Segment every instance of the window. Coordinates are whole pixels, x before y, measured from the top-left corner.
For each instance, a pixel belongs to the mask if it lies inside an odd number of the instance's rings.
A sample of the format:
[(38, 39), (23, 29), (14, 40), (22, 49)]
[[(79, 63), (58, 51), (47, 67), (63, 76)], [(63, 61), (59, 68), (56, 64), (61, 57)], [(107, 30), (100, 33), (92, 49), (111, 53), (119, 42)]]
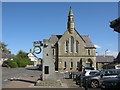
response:
[(76, 42), (76, 51), (78, 54), (78, 46), (79, 42), (77, 40)]
[(71, 68), (73, 68), (73, 62), (71, 62)]
[(90, 50), (88, 50), (88, 55), (90, 55)]
[(68, 42), (69, 44), (68, 39), (65, 44), (66, 44), (65, 47), (65, 52), (68, 52)]
[(55, 55), (54, 48), (53, 50), (53, 55)]
[(91, 68), (93, 63), (91, 59), (88, 59), (87, 63), (88, 62), (86, 65), (86, 67), (87, 67)]
[(71, 52), (75, 51), (74, 50), (74, 39), (72, 35), (71, 37)]
[(48, 74), (49, 74), (49, 66), (45, 66), (45, 72), (43, 73)]
[(67, 67), (67, 63), (65, 61), (64, 63), (64, 68), (66, 68)]

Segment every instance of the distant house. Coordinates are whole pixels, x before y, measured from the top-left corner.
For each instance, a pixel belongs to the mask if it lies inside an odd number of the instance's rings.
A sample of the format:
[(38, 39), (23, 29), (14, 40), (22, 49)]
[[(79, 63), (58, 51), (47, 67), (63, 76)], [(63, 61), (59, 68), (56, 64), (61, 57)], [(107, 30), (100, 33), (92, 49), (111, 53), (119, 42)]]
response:
[(32, 50), (31, 49), (29, 54), (28, 52), (28, 56), (31, 61), (34, 61), (34, 66), (37, 66), (37, 64), (40, 64), (40, 61), (38, 57), (33, 54)]
[(114, 61), (115, 58), (112, 56), (96, 56), (96, 66), (98, 70), (100, 70), (104, 67), (103, 66), (108, 64)]

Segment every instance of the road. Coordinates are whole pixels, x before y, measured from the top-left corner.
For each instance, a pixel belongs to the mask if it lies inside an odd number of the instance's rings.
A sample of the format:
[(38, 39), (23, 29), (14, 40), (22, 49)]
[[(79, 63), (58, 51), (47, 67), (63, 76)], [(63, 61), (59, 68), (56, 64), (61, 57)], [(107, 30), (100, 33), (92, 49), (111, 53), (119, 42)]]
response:
[(36, 67), (28, 68), (7, 68), (3, 67), (2, 70), (2, 87), (4, 87), (7, 83), (11, 82), (7, 79), (13, 78), (16, 77), (14, 78), (27, 77), (39, 77), (39, 76), (42, 72), (36, 69)]
[[(4, 89), (5, 85), (6, 85), (12, 81), (9, 81), (8, 79), (16, 77), (15, 78), (25, 77), (29, 78), (34, 77), (39, 77), (42, 72), (41, 71), (36, 69), (38, 67), (33, 67), (29, 68), (2, 68), (2, 86)], [(69, 79), (62, 82), (66, 83), (69, 87), (74, 88), (79, 88), (79, 90), (84, 90), (84, 88), (82, 88), (76, 85), (74, 81), (71, 79)], [(57, 73), (56, 75), (61, 78), (62, 77), (64, 77), (64, 74), (62, 73)], [(90, 90), (101, 90), (99, 89), (87, 89)]]

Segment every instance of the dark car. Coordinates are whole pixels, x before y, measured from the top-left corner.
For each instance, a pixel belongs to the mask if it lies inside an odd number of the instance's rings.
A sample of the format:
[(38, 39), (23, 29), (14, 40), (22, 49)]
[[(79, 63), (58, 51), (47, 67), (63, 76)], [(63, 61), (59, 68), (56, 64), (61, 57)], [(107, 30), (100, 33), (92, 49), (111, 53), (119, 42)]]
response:
[(4, 61), (2, 65), (2, 67), (9, 67), (9, 62)]
[(114, 78), (106, 79), (102, 81), (101, 88), (103, 90), (109, 90), (107, 89), (111, 90), (116, 89), (116, 90), (120, 90), (120, 75), (119, 73), (118, 77)]
[(37, 64), (37, 69), (42, 71), (42, 64)]
[(80, 85), (81, 79), (81, 78), (85, 76), (85, 75), (86, 74), (82, 73), (76, 76), (76, 80), (75, 80), (77, 85)]
[(82, 79), (82, 85), (83, 87), (87, 87), (98, 88), (101, 84), (102, 80), (110, 78), (114, 78), (117, 77), (118, 74), (120, 74), (120, 69), (106, 69), (102, 70), (100, 72), (95, 74), (96, 75), (91, 76), (87, 76)]

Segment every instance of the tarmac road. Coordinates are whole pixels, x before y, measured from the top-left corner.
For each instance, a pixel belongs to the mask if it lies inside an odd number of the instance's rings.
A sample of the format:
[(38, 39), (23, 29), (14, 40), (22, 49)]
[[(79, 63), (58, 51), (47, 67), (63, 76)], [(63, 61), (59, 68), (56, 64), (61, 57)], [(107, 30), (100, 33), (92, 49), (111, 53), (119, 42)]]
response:
[(2, 67), (2, 87), (3, 87), (10, 82), (8, 79), (12, 78), (16, 77), (14, 78), (27, 77), (39, 77), (39, 76), (42, 72), (38, 70), (37, 71), (37, 67), (25, 68), (10, 68)]

